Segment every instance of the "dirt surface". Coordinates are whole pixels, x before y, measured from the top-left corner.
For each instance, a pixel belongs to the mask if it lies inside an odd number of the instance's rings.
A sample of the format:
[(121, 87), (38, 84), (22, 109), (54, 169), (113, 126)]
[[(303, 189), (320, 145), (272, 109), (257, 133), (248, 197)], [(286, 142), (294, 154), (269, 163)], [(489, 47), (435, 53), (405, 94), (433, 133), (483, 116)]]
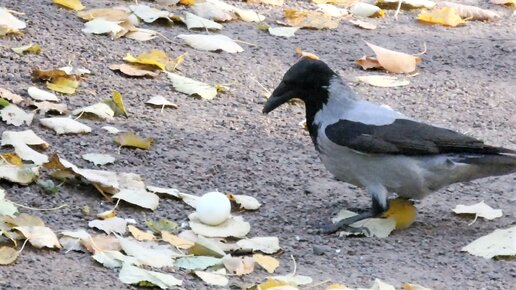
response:
[[(85, 153), (95, 152), (116, 154), (117, 162), (103, 169), (138, 173), (144, 177), (147, 184), (175, 188), (198, 195), (213, 189), (255, 196), (264, 204), (258, 211), (243, 214), (252, 226), (250, 236), (278, 236), (284, 251), (278, 272), (283, 275), (293, 270), (292, 254), (297, 263), (297, 273), (313, 277), (316, 282), (331, 280), (353, 287), (370, 286), (376, 277), (398, 286), (403, 282), (412, 282), (436, 289), (509, 289), (516, 284), (516, 262), (488, 260), (459, 251), (468, 243), (499, 228), (506, 228), (515, 222), (515, 175), (491, 178), (450, 186), (418, 203), (418, 220), (407, 230), (396, 232), (387, 238), (340, 238), (334, 235), (311, 234), (317, 225), (328, 220), (342, 208), (367, 208), (371, 202), (365, 191), (334, 180), (318, 160), (308, 135), (298, 124), (304, 117), (303, 106), (284, 106), (268, 116), (262, 115), (263, 90), (254, 79), (272, 91), (286, 70), (297, 60), (292, 51), (297, 47), (317, 54), (353, 86), (363, 98), (387, 104), (413, 117), (457, 130), (485, 140), (490, 144), (516, 149), (516, 24), (511, 10), (481, 1), (467, 1), (472, 4), (498, 11), (503, 18), (495, 23), (469, 22), (465, 27), (449, 28), (419, 24), (414, 19), (417, 12), (403, 12), (398, 22), (393, 20), (393, 11), (388, 11), (386, 19), (370, 19), (380, 27), (372, 31), (362, 30), (342, 21), (338, 29), (325, 31), (301, 30), (291, 39), (277, 38), (256, 29), (255, 24), (240, 22), (227, 23), (221, 33), (256, 45), (241, 44), (246, 51), (236, 54), (201, 52), (183, 45), (175, 36), (189, 31), (183, 26), (143, 25), (160, 32), (173, 42), (160, 38), (144, 43), (124, 38), (113, 41), (107, 36), (87, 35), (81, 32), (84, 23), (70, 11), (56, 7), (48, 0), (23, 1), (1, 0), (0, 5), (27, 14), (19, 17), (29, 23), (23, 37), (8, 37), (1, 40), (0, 61), (0, 86), (26, 96), (26, 88), (32, 84), (30, 73), (32, 67), (49, 68), (64, 66), (70, 61), (90, 69), (94, 74), (84, 81), (76, 94), (62, 99), (72, 108), (93, 104), (110, 96), (113, 89), (121, 91), (128, 106), (129, 118), (117, 118), (108, 124), (155, 139), (150, 151), (118, 149), (111, 136), (101, 129), (107, 122), (83, 120), (94, 129), (91, 134), (80, 136), (59, 136), (35, 123), (29, 127), (51, 145), (47, 152), (56, 152), (80, 167), (96, 168), (79, 156)], [(122, 289), (130, 287), (118, 281), (116, 272), (101, 266), (84, 253), (33, 249), (27, 247), (14, 265), (0, 267), (0, 289)], [(85, 228), (94, 215), (111, 207), (92, 187), (85, 185), (66, 185), (55, 195), (46, 194), (36, 185), (26, 187), (2, 183), (9, 199), (28, 206), (47, 208), (67, 203), (70, 207), (51, 212), (21, 211), (40, 216), (54, 231)], [(180, 71), (184, 75), (211, 83), (228, 85), (231, 90), (210, 101), (198, 100), (174, 91), (164, 73), (158, 79), (131, 79), (110, 71), (108, 65), (121, 62), (126, 53), (138, 54), (154, 48), (162, 49), (172, 56), (190, 53)], [(355, 82), (353, 77), (368, 74), (353, 64), (353, 60), (369, 52), (363, 40), (396, 50), (415, 53), (422, 50), (425, 42), (428, 49), (410, 86), (389, 89), (377, 88)], [(162, 199), (159, 208), (153, 212), (122, 204), (118, 211), (121, 217), (134, 218), (141, 224), (147, 219), (168, 218), (184, 223), (191, 210), (186, 204), (170, 199)], [(504, 211), (504, 217), (491, 221), (480, 220), (468, 227), (470, 220), (456, 216), (450, 211), (455, 205), (475, 203), (481, 200)], [(163, 111), (147, 106), (143, 103), (155, 94), (161, 94), (179, 105), (179, 109)], [(31, 42), (42, 44), (44, 54), (19, 56), (7, 48), (23, 45)], [(175, 276), (184, 280), (184, 289), (208, 289), (199, 279), (181, 271), (176, 271)], [(268, 17), (269, 24), (282, 16), (280, 7), (252, 6)], [(267, 274), (257, 269), (251, 276), (230, 278), (235, 284), (262, 281)], [(125, 1), (82, 0), (88, 8), (129, 4)], [(308, 1), (286, 1), (289, 6), (309, 6)], [(326, 248), (324, 255), (314, 255), (313, 246)], [(92, 215), (84, 215), (80, 209), (86, 205), (91, 206)], [(0, 131), (21, 129), (1, 123)], [(323, 284), (311, 289), (325, 289)]]

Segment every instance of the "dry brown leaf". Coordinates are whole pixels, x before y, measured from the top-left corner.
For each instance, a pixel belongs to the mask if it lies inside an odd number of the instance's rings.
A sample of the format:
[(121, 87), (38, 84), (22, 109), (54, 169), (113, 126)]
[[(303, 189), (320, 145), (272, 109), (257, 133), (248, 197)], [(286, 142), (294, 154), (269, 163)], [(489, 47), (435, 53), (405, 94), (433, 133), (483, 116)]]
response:
[(84, 20), (88, 21), (97, 18), (103, 18), (107, 20), (116, 22), (125, 21), (129, 18), (129, 12), (121, 9), (113, 8), (96, 8), (91, 10), (81, 11), (76, 14)]
[(323, 13), (315, 11), (289, 9), (285, 9), (284, 14), (286, 18), (286, 23), (291, 26), (298, 27), (317, 29), (334, 29), (338, 27), (338, 21), (334, 20), (329, 16)]
[(143, 241), (150, 241), (155, 239), (155, 237), (153, 233), (148, 231), (146, 232), (143, 231), (132, 225), (128, 225), (127, 229), (128, 229), (131, 234), (136, 240)]
[(50, 80), (60, 78), (71, 78), (75, 79), (75, 76), (69, 76), (65, 71), (58, 69), (41, 70), (37, 68), (36, 68), (32, 70), (31, 74), (34, 79), (45, 80)]
[(269, 273), (274, 273), (275, 270), (279, 267), (280, 263), (278, 260), (272, 257), (263, 255), (261, 254), (254, 254), (253, 257), (254, 261), (263, 268)]
[(382, 67), (376, 58), (374, 57), (363, 56), (362, 58), (355, 60), (355, 62), (356, 64), (361, 66), (364, 70), (371, 69), (381, 69)]
[(226, 256), (222, 258), (222, 261), (225, 267), (228, 271), (229, 273), (234, 274), (239, 276), (249, 274), (253, 272), (254, 270), (254, 259), (251, 257), (236, 257)]
[(163, 240), (180, 249), (188, 249), (192, 247), (195, 243), (189, 240), (184, 239), (178, 236), (172, 234), (166, 231), (162, 231), (161, 233), (162, 239)]
[(114, 141), (119, 145), (125, 147), (129, 147), (138, 148), (146, 150), (150, 149), (153, 140), (150, 138), (145, 138), (145, 139), (131, 132), (124, 132), (119, 134), (114, 137)]
[(154, 68), (148, 65), (134, 64), (130, 63), (128, 64), (113, 64), (108, 67), (112, 70), (117, 70), (121, 72), (126, 75), (139, 77), (140, 76), (148, 76), (154, 78), (158, 76), (160, 71), (156, 72)]
[(482, 9), (478, 7), (456, 3), (445, 1), (437, 3), (438, 8), (446, 7), (455, 9), (455, 10), (460, 17), (467, 19), (485, 21), (491, 21), (500, 18), (499, 14), (493, 11), (485, 9)]
[(454, 27), (465, 23), (465, 21), (460, 17), (455, 9), (447, 7), (443, 7), (443, 8), (430, 11), (424, 11), (417, 15), (416, 19), (422, 22), (433, 24), (441, 24), (441, 25)]
[(19, 167), (23, 165), (23, 161), (15, 152), (11, 152), (9, 153), (4, 153), (0, 154), (2, 160), (6, 161), (11, 164), (15, 165)]
[(421, 58), (411, 55), (391, 50), (365, 42), (375, 53), (379, 64), (386, 70), (390, 72), (397, 73), (408, 73), (413, 72), (416, 68), (416, 64), (421, 61)]
[(361, 28), (369, 30), (373, 30), (377, 28), (378, 27), (374, 24), (360, 20), (350, 20), (350, 24), (351, 23), (356, 26)]
[(321, 59), (316, 55), (312, 53), (303, 51), (301, 48), (296, 48), (295, 50), (295, 54), (300, 57), (312, 59), (317, 60)]

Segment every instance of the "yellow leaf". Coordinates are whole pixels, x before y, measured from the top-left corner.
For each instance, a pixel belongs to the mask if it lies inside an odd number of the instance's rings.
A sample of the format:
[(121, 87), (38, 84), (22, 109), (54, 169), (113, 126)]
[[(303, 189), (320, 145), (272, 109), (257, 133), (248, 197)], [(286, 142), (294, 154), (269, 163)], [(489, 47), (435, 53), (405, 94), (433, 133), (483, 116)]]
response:
[(67, 78), (62, 77), (58, 77), (47, 83), (47, 88), (52, 90), (66, 94), (74, 94), (76, 90), (79, 85), (78, 81)]
[(278, 260), (272, 257), (260, 254), (254, 254), (253, 257), (254, 261), (263, 268), (269, 273), (272, 273), (279, 267), (280, 263)]
[(417, 210), (413, 205), (411, 201), (401, 198), (397, 198), (389, 200), (389, 209), (381, 215), (382, 217), (394, 219), (396, 222), (396, 229), (404, 229), (408, 227), (413, 223), (416, 218)]
[[(194, 5), (196, 2), (196, 0), (180, 0), (179, 3), (179, 4), (187, 6)], [(202, 2), (204, 2), (203, 0)]]
[(288, 282), (284, 281), (277, 280), (269, 277), (266, 281), (262, 283), (257, 285), (257, 289), (264, 290), (273, 289), (278, 288), (276, 289), (281, 289), (281, 287), (286, 287), (291, 286)]
[(133, 133), (129, 132), (124, 132), (114, 137), (114, 141), (121, 146), (132, 147), (148, 150), (150, 147), (152, 143), (152, 139), (150, 138), (145, 138), (145, 139)]
[(316, 55), (312, 53), (303, 51), (301, 48), (295, 48), (295, 54), (300, 57), (312, 59), (317, 60), (321, 59)]
[(0, 265), (7, 265), (13, 263), (17, 258), (19, 254), (19, 253), (16, 249), (6, 246), (4, 246), (0, 248)]
[(162, 239), (163, 240), (180, 249), (188, 249), (192, 247), (195, 243), (172, 234), (166, 231), (161, 231)]
[(150, 241), (155, 239), (155, 237), (152, 232), (145, 232), (132, 225), (130, 225), (127, 227), (129, 231), (136, 240), (143, 241)]
[(468, 5), (445, 1), (443, 2), (439, 2), (437, 6), (439, 8), (444, 7), (453, 8), (461, 18), (468, 19), (468, 20), (491, 21), (500, 18), (499, 14), (493, 11), (479, 8), (479, 7)]
[(23, 46), (14, 48), (12, 48), (13, 51), (19, 54), (31, 53), (32, 54), (40, 54), (41, 52), (41, 46), (38, 44), (31, 44), (33, 43)]
[(13, 165), (15, 165), (19, 167), (23, 165), (23, 161), (22, 160), (16, 153), (12, 152), (10, 153), (4, 153), (0, 154), (1, 159)]
[(112, 70), (118, 70), (124, 74), (126, 75), (138, 77), (143, 76), (148, 76), (153, 78), (158, 76), (160, 71), (156, 72), (154, 71), (155, 69), (153, 66), (137, 64), (138, 63), (125, 63), (123, 64), (115, 64), (108, 66)]
[(350, 288), (348, 288), (344, 285), (336, 283), (330, 285), (325, 289), (328, 290), (346, 290)]
[(115, 217), (117, 214), (116, 210), (109, 210), (107, 211), (102, 212), (98, 214), (97, 213), (97, 217), (101, 218), (102, 219), (109, 219)]
[(285, 9), (284, 12), (286, 19), (287, 24), (291, 26), (298, 27), (310, 28), (315, 29), (334, 29), (338, 27), (338, 22), (334, 20), (329, 16), (321, 12), (305, 10)]
[(129, 12), (120, 9), (112, 8), (97, 8), (89, 10), (77, 12), (77, 15), (84, 20), (88, 21), (92, 20), (96, 18), (103, 18), (109, 21), (117, 22), (122, 21), (126, 21), (129, 16)]
[(151, 65), (155, 66), (163, 70), (174, 68), (175, 61), (169, 59), (165, 52), (158, 50), (152, 50), (141, 54), (136, 58), (128, 53), (123, 59), (131, 63), (135, 63)]
[(416, 18), (418, 20), (422, 22), (433, 24), (439, 24), (454, 27), (466, 22), (459, 16), (454, 8), (444, 7), (438, 10), (426, 11), (421, 12)]
[(53, 3), (63, 6), (63, 7), (71, 9), (77, 11), (82, 10), (85, 8), (80, 1), (81, 0), (53, 0)]
[(121, 112), (126, 116), (127, 116), (127, 112), (125, 106), (122, 96), (120, 92), (114, 89), (112, 97), (114, 103)]

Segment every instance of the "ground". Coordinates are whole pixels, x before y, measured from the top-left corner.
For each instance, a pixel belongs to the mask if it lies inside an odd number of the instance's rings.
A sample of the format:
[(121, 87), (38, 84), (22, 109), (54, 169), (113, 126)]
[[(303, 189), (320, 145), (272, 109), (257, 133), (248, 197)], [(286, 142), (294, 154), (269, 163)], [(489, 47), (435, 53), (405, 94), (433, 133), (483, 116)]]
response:
[[(393, 20), (393, 10), (383, 19), (370, 19), (379, 29), (368, 31), (353, 27), (344, 19), (337, 30), (301, 30), (291, 39), (277, 38), (257, 29), (253, 23), (235, 22), (226, 24), (221, 33), (255, 45), (242, 44), (245, 51), (237, 54), (201, 52), (188, 47), (174, 36), (188, 32), (184, 26), (147, 25), (172, 41), (160, 38), (144, 43), (124, 38), (113, 40), (106, 36), (87, 35), (81, 32), (82, 22), (73, 12), (56, 7), (48, 0), (25, 1), (3, 0), (0, 5), (27, 14), (19, 17), (28, 22), (24, 37), (8, 37), (1, 40), (0, 86), (23, 95), (32, 83), (30, 73), (32, 67), (49, 68), (64, 66), (69, 62), (89, 68), (93, 73), (81, 86), (75, 95), (63, 98), (70, 108), (85, 106), (109, 97), (114, 89), (123, 93), (129, 112), (129, 118), (118, 117), (108, 125), (154, 138), (154, 146), (148, 151), (119, 148), (102, 128), (107, 122), (83, 120), (94, 129), (91, 134), (80, 136), (59, 136), (35, 123), (30, 128), (52, 145), (46, 152), (56, 152), (81, 167), (95, 168), (80, 157), (83, 153), (96, 152), (115, 154), (118, 161), (105, 169), (142, 174), (148, 184), (175, 188), (197, 195), (215, 189), (254, 196), (264, 204), (261, 209), (243, 215), (252, 225), (250, 236), (279, 236), (283, 251), (279, 273), (286, 274), (293, 270), (292, 255), (297, 263), (297, 273), (313, 277), (316, 282), (331, 280), (352, 287), (366, 287), (377, 277), (399, 287), (404, 282), (412, 282), (436, 289), (509, 289), (516, 281), (515, 261), (486, 260), (460, 251), (468, 243), (499, 228), (506, 228), (515, 222), (515, 176), (496, 177), (450, 186), (417, 203), (418, 215), (416, 222), (408, 229), (394, 233), (388, 238), (347, 238), (313, 233), (313, 229), (343, 208), (367, 208), (371, 200), (363, 190), (335, 181), (318, 160), (309, 137), (299, 124), (304, 119), (304, 108), (300, 106), (284, 106), (268, 115), (261, 114), (264, 101), (262, 85), (271, 91), (278, 84), (283, 74), (297, 60), (293, 53), (296, 47), (317, 54), (345, 79), (365, 99), (386, 104), (412, 117), (450, 128), (484, 140), (491, 144), (516, 149), (516, 25), (512, 10), (475, 0), (466, 2), (499, 12), (503, 18), (493, 23), (469, 22), (463, 27), (452, 28), (423, 25), (415, 21), (416, 12), (402, 12), (398, 21)], [(27, 247), (14, 265), (0, 267), (0, 289), (117, 289), (130, 288), (118, 280), (115, 272), (96, 263), (85, 253), (34, 249)], [(2, 183), (12, 201), (29, 206), (47, 208), (67, 203), (69, 207), (56, 211), (21, 211), (40, 216), (54, 231), (85, 228), (94, 215), (111, 207), (92, 187), (85, 185), (64, 185), (56, 195), (47, 194), (35, 185), (26, 187)], [(131, 79), (113, 72), (107, 66), (119, 62), (126, 53), (138, 54), (155, 48), (164, 50), (168, 55), (175, 56), (189, 52), (180, 74), (214, 84), (224, 84), (231, 89), (211, 101), (198, 100), (175, 91), (164, 74), (156, 79)], [(388, 48), (411, 53), (421, 52), (426, 43), (427, 50), (409, 86), (388, 89), (372, 87), (354, 80), (355, 76), (371, 74), (355, 66), (353, 60), (371, 52), (363, 40)], [(162, 217), (185, 222), (191, 209), (183, 203), (163, 198), (156, 212), (121, 204), (119, 216), (143, 221)], [(483, 201), (504, 211), (504, 216), (493, 221), (479, 220), (470, 226), (470, 220), (454, 215), (451, 210), (456, 205)], [(180, 108), (160, 110), (144, 105), (145, 101), (158, 93), (178, 104)], [(31, 42), (42, 44), (44, 54), (20, 56), (8, 49)], [(184, 279), (184, 289), (203, 289), (207, 287), (194, 277), (180, 271), (175, 275)], [(283, 16), (278, 7), (252, 6), (268, 17), (270, 25)], [(82, 0), (87, 8), (118, 5), (128, 5), (128, 1)], [(231, 280), (238, 284), (261, 281), (267, 274), (258, 270), (251, 275)], [(308, 1), (286, 1), (288, 6), (309, 6)], [(324, 255), (314, 255), (313, 246), (325, 249)], [(85, 215), (81, 210), (87, 204), (93, 215)], [(1, 123), (1, 130), (17, 128)], [(247, 4), (234, 1), (239, 7)]]

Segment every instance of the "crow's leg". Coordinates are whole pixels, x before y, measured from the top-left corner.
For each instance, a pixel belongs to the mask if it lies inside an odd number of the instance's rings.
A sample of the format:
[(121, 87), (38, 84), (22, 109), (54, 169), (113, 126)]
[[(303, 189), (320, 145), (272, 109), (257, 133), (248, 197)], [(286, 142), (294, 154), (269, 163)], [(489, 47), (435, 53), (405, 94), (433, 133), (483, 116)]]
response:
[(348, 218), (343, 219), (333, 224), (325, 225), (322, 229), (322, 233), (326, 234), (330, 234), (339, 231), (345, 231), (357, 233), (369, 232), (367, 228), (361, 228), (351, 227), (351, 223), (352, 224), (359, 221), (364, 219), (377, 217), (389, 209), (388, 202), (388, 193), (386, 189), (382, 186), (372, 186), (368, 187), (368, 191), (372, 197), (372, 206), (370, 210)]

